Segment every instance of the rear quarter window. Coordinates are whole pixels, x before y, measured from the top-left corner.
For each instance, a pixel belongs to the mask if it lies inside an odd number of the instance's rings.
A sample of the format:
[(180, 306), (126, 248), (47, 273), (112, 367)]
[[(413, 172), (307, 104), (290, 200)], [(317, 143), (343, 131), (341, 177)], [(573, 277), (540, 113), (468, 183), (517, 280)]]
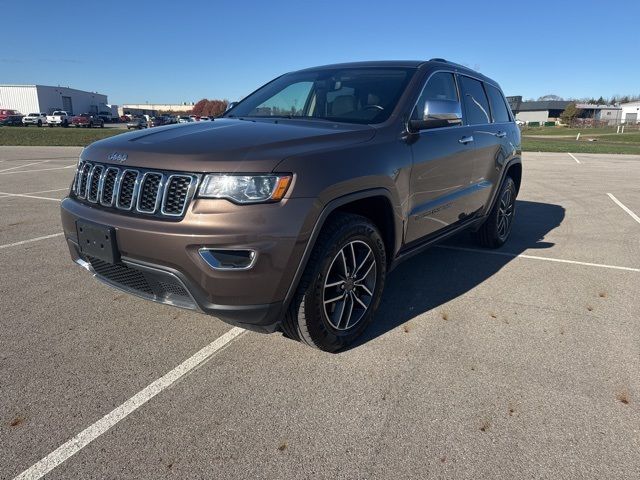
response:
[(478, 125), (491, 123), (489, 103), (481, 81), (465, 76), (459, 76), (462, 90), (463, 102), (465, 107), (466, 121), (467, 125)]
[(485, 84), (485, 88), (488, 95), (492, 113), (493, 121), (497, 123), (509, 122), (511, 120), (504, 98), (499, 90), (495, 87), (489, 84)]

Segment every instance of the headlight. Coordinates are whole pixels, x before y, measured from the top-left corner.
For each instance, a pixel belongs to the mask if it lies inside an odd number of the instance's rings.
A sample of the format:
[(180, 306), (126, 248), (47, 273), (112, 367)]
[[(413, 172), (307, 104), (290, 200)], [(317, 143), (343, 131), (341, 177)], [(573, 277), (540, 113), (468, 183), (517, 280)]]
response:
[(200, 197), (227, 199), (239, 203), (248, 203), (271, 202), (278, 201), (282, 199), (288, 188), (291, 181), (291, 175), (279, 175), (273, 174), (244, 176), (240, 175), (216, 174), (210, 174), (205, 176), (198, 193)]

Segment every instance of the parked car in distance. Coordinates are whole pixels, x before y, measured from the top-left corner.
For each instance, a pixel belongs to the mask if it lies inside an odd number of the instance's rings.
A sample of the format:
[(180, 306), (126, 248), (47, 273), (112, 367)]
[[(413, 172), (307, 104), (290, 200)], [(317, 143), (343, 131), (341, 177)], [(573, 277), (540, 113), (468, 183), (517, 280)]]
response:
[(26, 126), (31, 125), (35, 125), (40, 127), (44, 124), (46, 124), (46, 120), (47, 116), (45, 113), (30, 113), (22, 118), (22, 123)]
[(156, 116), (151, 119), (151, 125), (149, 126), (154, 127), (161, 126), (169, 124), (167, 117), (163, 116)]
[(517, 126), (525, 126), (526, 124), (527, 123), (521, 120), (517, 119), (516, 118), (515, 122)]
[[(111, 112), (109, 111), (99, 111), (97, 115), (97, 116), (101, 118), (104, 123), (111, 123), (115, 120)], [(116, 117), (115, 117), (116, 120), (118, 118)]]
[(148, 124), (146, 118), (142, 117), (135, 117), (130, 119), (127, 123), (127, 129), (140, 129), (147, 128)]
[(74, 116), (71, 120), (71, 124), (76, 127), (83, 127), (90, 128), (97, 127), (104, 128), (104, 120), (97, 115), (92, 114), (88, 113), (84, 113)]
[[(204, 312), (241, 327), (263, 332), (281, 331), (288, 337), (326, 351), (337, 351), (354, 342), (375, 319), (388, 272), (400, 262), (465, 229), (485, 248), (498, 248), (508, 241), (516, 211), (516, 199), (522, 179), (521, 135), (498, 82), (464, 66), (441, 59), (425, 61), (364, 62), (317, 67), (285, 74), (255, 91), (213, 122), (167, 129), (156, 134), (132, 134), (100, 140), (82, 150), (72, 188), (61, 204), (62, 225), (73, 260), (104, 282), (147, 299)], [(423, 278), (397, 278), (393, 281), (424, 282)], [(95, 295), (104, 298), (102, 288)]]
[(52, 114), (47, 116), (46, 119), (47, 124), (49, 127), (58, 126), (67, 127), (71, 122), (71, 115), (64, 111), (59, 110), (52, 113)]
[(0, 119), (0, 125), (5, 126), (23, 126), (22, 120), (23, 116), (21, 115), (7, 115), (3, 117), (5, 118)]
[(194, 121), (191, 117), (185, 116), (181, 116), (179, 117), (178, 118), (177, 123), (190, 123)]
[(4, 120), (5, 119), (10, 116), (18, 116), (22, 117), (22, 115), (17, 110), (11, 109), (0, 109), (0, 121)]

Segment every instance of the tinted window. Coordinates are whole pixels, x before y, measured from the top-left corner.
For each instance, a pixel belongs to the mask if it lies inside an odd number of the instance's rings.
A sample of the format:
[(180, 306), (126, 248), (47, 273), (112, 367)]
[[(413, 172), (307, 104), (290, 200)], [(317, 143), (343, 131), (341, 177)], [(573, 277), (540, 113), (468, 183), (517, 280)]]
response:
[(481, 82), (466, 76), (460, 76), (462, 93), (466, 116), (466, 121), (468, 125), (474, 125), (491, 123), (489, 112), (490, 110), (487, 98)]
[(454, 77), (452, 73), (440, 72), (432, 75), (429, 79), (423, 90), (412, 114), (412, 119), (419, 119), (424, 111), (424, 107), (427, 100), (443, 100), (458, 101), (458, 95)]
[(486, 91), (487, 91), (491, 107), (492, 114), (494, 122), (510, 122), (510, 117), (503, 97), (499, 90), (491, 85), (485, 84)]
[(296, 72), (283, 76), (266, 85), (242, 101), (224, 116), (229, 117), (268, 117), (285, 116), (289, 118), (312, 118), (354, 123), (379, 123), (384, 121), (390, 116), (415, 69), (405, 68), (363, 68), (325, 69)]

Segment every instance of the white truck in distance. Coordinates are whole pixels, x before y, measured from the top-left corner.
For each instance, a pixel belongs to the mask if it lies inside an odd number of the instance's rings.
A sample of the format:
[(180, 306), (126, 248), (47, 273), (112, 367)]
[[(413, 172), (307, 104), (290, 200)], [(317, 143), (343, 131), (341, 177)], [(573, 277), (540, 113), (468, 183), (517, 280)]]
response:
[(67, 127), (71, 122), (71, 115), (64, 111), (54, 111), (52, 115), (48, 115), (46, 118), (47, 123), (49, 127), (53, 127), (54, 125), (58, 125), (63, 127)]

